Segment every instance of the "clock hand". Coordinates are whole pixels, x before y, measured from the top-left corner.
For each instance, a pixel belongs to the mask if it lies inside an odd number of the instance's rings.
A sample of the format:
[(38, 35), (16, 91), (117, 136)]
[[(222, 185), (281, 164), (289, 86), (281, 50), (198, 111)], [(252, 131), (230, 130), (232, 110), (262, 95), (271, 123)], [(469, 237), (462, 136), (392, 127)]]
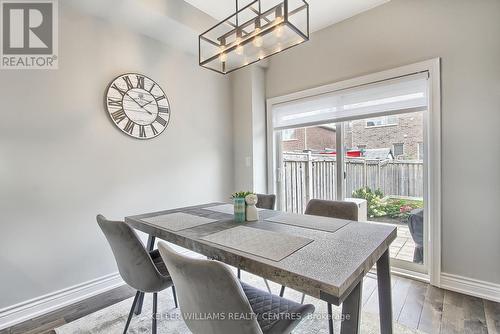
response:
[(140, 103), (136, 101), (133, 97), (128, 94), (128, 92), (125, 94), (132, 99), (140, 108), (145, 110), (148, 114), (152, 115), (152, 113), (145, 109), (143, 107)]
[(141, 106), (139, 102), (137, 102), (127, 91), (126, 95), (130, 98), (138, 105), (139, 105), (140, 108)]
[(150, 101), (145, 104), (140, 106), (143, 108), (144, 110), (144, 107), (148, 105), (154, 101)]

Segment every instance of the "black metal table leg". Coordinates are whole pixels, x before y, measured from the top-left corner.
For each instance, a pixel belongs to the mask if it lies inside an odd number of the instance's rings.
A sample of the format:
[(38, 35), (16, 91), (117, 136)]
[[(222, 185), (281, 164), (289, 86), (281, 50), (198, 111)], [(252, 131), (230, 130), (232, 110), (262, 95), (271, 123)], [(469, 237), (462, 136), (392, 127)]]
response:
[[(144, 298), (144, 293), (141, 292), (138, 298), (135, 310), (134, 314), (135, 313), (136, 315), (140, 315), (142, 311), (142, 307)], [(147, 243), (146, 248), (149, 252), (153, 250), (154, 248), (155, 240), (155, 236), (153, 236), (149, 235)]]
[[(341, 327), (341, 334), (356, 334), (360, 333), (361, 298), (362, 298), (362, 286), (363, 282), (361, 280), (352, 291), (345, 301), (342, 304), (342, 313), (343, 317)], [(385, 334), (385, 332), (380, 332)]]
[(381, 333), (388, 334), (393, 334), (392, 315), (392, 297), (391, 288), (390, 265), (390, 257), (389, 250), (386, 250), (377, 262), (377, 271), (378, 293), (379, 303), (380, 323)]

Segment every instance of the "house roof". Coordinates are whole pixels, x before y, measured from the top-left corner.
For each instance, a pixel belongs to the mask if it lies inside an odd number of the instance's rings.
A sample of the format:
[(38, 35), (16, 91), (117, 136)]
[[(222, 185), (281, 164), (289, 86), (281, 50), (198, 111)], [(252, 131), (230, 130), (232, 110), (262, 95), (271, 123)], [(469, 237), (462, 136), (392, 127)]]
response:
[(321, 125), (317, 127), (323, 128), (327, 130), (329, 130), (335, 132), (336, 130), (336, 129), (335, 125), (332, 125), (329, 124), (325, 125)]
[(394, 159), (394, 157), (391, 148), (380, 148), (376, 149), (365, 149), (363, 152), (363, 157), (367, 159), (378, 160), (390, 159)]

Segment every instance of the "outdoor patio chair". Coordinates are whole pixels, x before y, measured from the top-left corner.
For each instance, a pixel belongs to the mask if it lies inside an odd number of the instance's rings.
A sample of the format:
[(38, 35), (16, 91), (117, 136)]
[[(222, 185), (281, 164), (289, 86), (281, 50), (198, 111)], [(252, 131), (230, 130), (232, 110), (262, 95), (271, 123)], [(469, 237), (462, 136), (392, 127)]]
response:
[(413, 262), (418, 263), (423, 263), (423, 209), (415, 209), (410, 212), (410, 216), (408, 218), (408, 225), (413, 241), (414, 239), (415, 246), (414, 251)]

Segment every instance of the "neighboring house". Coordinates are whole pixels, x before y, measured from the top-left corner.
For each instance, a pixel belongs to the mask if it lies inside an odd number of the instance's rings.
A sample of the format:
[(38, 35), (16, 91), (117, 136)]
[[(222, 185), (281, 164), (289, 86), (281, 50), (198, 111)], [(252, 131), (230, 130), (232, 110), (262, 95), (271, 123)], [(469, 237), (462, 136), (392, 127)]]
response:
[(291, 129), (283, 130), (282, 134), (283, 150), (284, 152), (302, 151), (307, 149), (315, 151), (334, 150), (336, 146), (336, 134), (334, 126), (318, 126), (305, 128)]
[[(423, 157), (423, 124), (422, 113), (418, 112), (414, 113), (388, 116), (352, 121), (346, 129), (346, 143), (349, 149), (371, 150), (374, 149), (390, 149), (391, 152), (395, 159), (414, 160), (421, 160)], [(326, 151), (335, 150), (336, 144), (336, 134), (335, 127), (331, 125), (303, 128), (283, 130), (282, 135), (283, 147), (283, 151), (288, 152), (300, 152), (307, 149), (314, 151)]]
[(391, 148), (393, 154), (396, 159), (415, 160), (419, 160), (423, 158), (423, 116), (421, 112), (404, 114), (352, 121), (350, 124), (347, 135), (351, 136), (353, 148), (364, 149)]

